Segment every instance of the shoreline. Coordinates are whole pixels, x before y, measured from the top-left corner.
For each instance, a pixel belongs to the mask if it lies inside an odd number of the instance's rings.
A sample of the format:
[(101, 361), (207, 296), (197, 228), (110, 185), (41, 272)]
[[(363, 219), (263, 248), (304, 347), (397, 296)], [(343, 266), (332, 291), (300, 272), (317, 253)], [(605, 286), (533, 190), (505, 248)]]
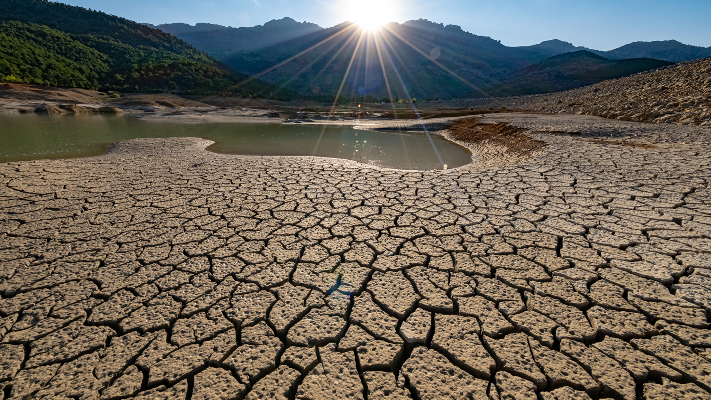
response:
[[(548, 151), (548, 146), (525, 154), (507, 152), (506, 147), (484, 142), (473, 143), (457, 139), (447, 128), (456, 120), (475, 117), (487, 124), (513, 120), (512, 125), (526, 129), (525, 133), (538, 139), (552, 134), (557, 135), (567, 133), (548, 129), (539, 129), (526, 122), (542, 118), (577, 121), (582, 120), (588, 121), (594, 126), (620, 126), (642, 130), (646, 128), (657, 131), (665, 131), (665, 125), (618, 121), (592, 116), (555, 115), (535, 113), (504, 113), (435, 118), (423, 120), (401, 119), (379, 119), (375, 118), (320, 120), (285, 120), (265, 115), (264, 111), (252, 110), (200, 110), (191, 109), (177, 112), (147, 112), (140, 110), (130, 110), (115, 117), (128, 118), (146, 122), (186, 124), (268, 124), (294, 126), (304, 125), (317, 126), (350, 126), (358, 130), (395, 133), (395, 132), (423, 134), (425, 129), (432, 135), (436, 135), (465, 150), (470, 154), (471, 160), (468, 164), (447, 169), (451, 171), (466, 170), (476, 170), (516, 164), (540, 156)], [(596, 140), (602, 143), (616, 144), (613, 140), (604, 142), (608, 135), (589, 132), (581, 135), (580, 132), (571, 132), (583, 140)], [(618, 143), (623, 145), (654, 146), (657, 140), (643, 140), (639, 142), (639, 134), (633, 134), (630, 141)], [(70, 158), (50, 157), (45, 159), (52, 160), (73, 159), (107, 155), (107, 149), (118, 142), (112, 142), (103, 147), (102, 153)], [(354, 161), (363, 166), (405, 171), (419, 171), (376, 166), (371, 164)], [(704, 127), (689, 127), (708, 131), (711, 139), (711, 129)], [(335, 157), (323, 157), (336, 160), (353, 161), (348, 159)], [(310, 157), (305, 155), (301, 156), (263, 156), (266, 157)], [(62, 114), (67, 116), (74, 115), (80, 117), (88, 114)], [(231, 155), (248, 157), (255, 155), (241, 154)], [(625, 129), (614, 128), (621, 132)], [(672, 125), (667, 127), (680, 127)], [(612, 140), (614, 135), (610, 134)]]

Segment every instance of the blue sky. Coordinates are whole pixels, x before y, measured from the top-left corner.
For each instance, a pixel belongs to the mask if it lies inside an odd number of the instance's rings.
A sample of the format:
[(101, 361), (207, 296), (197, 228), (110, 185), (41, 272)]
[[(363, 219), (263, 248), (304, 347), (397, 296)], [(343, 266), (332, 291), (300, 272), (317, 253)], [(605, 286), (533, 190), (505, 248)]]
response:
[(270, 20), (288, 16), (297, 20), (313, 22), (326, 28), (354, 18), (348, 15), (356, 3), (361, 10), (378, 12), (378, 4), (392, 2), (393, 15), (390, 19), (397, 22), (422, 18), (440, 23), (458, 25), (469, 32), (494, 38), (509, 46), (531, 45), (549, 39), (561, 39), (577, 45), (602, 50), (609, 50), (634, 41), (645, 41), (675, 39), (688, 44), (711, 47), (711, 0), (447, 0), (202, 0), (63, 0), (64, 3), (95, 9), (137, 21), (156, 24), (174, 22), (198, 23), (206, 22), (237, 27), (259, 25)]

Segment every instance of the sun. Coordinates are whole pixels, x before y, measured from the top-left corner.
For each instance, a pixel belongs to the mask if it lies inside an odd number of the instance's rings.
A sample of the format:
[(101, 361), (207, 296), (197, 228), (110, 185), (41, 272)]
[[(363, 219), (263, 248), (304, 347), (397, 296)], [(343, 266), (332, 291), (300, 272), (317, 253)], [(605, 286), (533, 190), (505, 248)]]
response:
[(376, 31), (386, 24), (397, 20), (397, 14), (398, 8), (395, 0), (348, 0), (344, 11), (346, 19), (353, 21), (367, 31)]

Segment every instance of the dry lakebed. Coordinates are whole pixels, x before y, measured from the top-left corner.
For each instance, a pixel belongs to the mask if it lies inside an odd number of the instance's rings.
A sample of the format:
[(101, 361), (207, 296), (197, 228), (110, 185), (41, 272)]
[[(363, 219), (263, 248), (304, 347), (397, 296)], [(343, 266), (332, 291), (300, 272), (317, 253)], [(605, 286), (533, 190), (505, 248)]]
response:
[[(512, 114), (487, 115), (468, 122), (429, 119), (425, 128), (436, 139), (448, 138), (472, 151), (473, 160), (443, 170), (437, 167), (397, 169), (337, 158), (237, 155), (204, 150), (214, 142), (196, 137), (140, 138), (113, 143), (103, 156), (0, 163), (0, 398), (5, 399), (576, 399), (711, 399), (711, 188), (711, 127), (635, 123), (578, 115)], [(415, 121), (381, 122), (368, 129), (423, 129)]]

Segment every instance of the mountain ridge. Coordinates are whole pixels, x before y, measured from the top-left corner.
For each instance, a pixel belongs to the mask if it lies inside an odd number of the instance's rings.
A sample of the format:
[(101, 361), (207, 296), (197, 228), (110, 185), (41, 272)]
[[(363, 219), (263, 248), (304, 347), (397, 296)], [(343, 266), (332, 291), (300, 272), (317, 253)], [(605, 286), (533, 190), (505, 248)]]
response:
[[(506, 46), (510, 48), (525, 49), (535, 51), (546, 51), (554, 55), (581, 50), (587, 50), (609, 59), (644, 58), (653, 58), (673, 62), (689, 61), (711, 56), (711, 46), (707, 47), (688, 45), (675, 40), (653, 41), (636, 41), (611, 50), (597, 50), (582, 46), (576, 46), (572, 43), (557, 39), (550, 39), (537, 44), (526, 46)], [(221, 31), (228, 30), (240, 30), (240, 32), (247, 32), (252, 29), (262, 29), (283, 24), (311, 26), (313, 31), (331, 29), (322, 27), (306, 21), (298, 22), (291, 18), (286, 17), (269, 21), (264, 24), (251, 27), (233, 27), (207, 23), (198, 23), (194, 25), (179, 23), (153, 25), (146, 23), (145, 25), (159, 29), (178, 37), (185, 32), (206, 34), (213, 30)], [(432, 22), (431, 23), (453, 31), (461, 31), (477, 37), (484, 37), (466, 31), (457, 25), (448, 25)], [(414, 25), (421, 21), (431, 22), (424, 19), (407, 21), (399, 25)], [(488, 38), (499, 43), (496, 39)]]
[(298, 22), (288, 17), (278, 20), (272, 20), (262, 25), (251, 27), (232, 27), (206, 23), (199, 23), (192, 25), (181, 23), (163, 24), (159, 25), (143, 24), (154, 28), (162, 30), (184, 40), (194, 46), (203, 49), (208, 53), (218, 58), (237, 52), (254, 50), (276, 44), (288, 37), (299, 37), (323, 29), (318, 25), (306, 22)]
[(665, 41), (639, 41), (631, 43), (609, 51), (603, 52), (595, 51), (599, 54), (611, 59), (644, 58), (654, 58), (677, 63), (685, 61), (690, 61), (711, 56), (711, 47), (706, 48), (698, 46), (684, 44), (676, 40), (667, 40)]

